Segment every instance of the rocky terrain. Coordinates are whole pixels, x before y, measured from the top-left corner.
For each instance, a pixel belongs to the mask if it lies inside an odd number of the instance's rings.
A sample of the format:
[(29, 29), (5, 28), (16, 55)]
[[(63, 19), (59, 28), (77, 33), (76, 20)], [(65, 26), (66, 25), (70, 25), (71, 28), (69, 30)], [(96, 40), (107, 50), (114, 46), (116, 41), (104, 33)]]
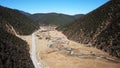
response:
[(120, 1), (118, 0), (112, 0), (110, 1), (96, 9), (80, 18), (74, 21), (73, 23), (58, 27), (57, 30), (59, 30), (63, 32), (68, 38), (69, 39), (76, 41), (83, 44), (87, 44), (87, 46), (93, 46), (106, 52), (113, 56), (120, 58), (120, 19), (119, 21), (120, 17), (120, 10), (119, 12), (120, 5)]

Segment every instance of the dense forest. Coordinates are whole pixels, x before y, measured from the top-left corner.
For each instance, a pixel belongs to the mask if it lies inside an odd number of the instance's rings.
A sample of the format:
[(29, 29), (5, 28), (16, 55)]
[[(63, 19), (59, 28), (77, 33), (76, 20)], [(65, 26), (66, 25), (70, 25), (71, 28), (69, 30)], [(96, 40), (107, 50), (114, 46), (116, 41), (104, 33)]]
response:
[(63, 32), (68, 38), (69, 39), (79, 42), (79, 43), (91, 45), (97, 48), (109, 53), (110, 55), (115, 56), (119, 58), (120, 58), (120, 19), (119, 21), (120, 17), (120, 1), (118, 0), (112, 0), (110, 1), (96, 9), (89, 13), (76, 20), (72, 23), (68, 24), (67, 25), (58, 27), (57, 29)]

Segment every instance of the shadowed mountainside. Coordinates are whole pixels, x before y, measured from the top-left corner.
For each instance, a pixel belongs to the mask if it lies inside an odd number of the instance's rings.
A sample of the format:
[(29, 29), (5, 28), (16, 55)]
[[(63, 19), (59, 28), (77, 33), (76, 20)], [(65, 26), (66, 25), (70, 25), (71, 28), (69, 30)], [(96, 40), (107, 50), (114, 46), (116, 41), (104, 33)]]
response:
[(29, 50), (29, 45), (24, 41), (14, 35), (11, 34), (5, 31), (4, 29), (0, 28), (0, 68), (34, 68), (33, 64), (30, 57)]
[(76, 41), (80, 43), (91, 45), (97, 48), (109, 53), (110, 55), (115, 56), (119, 58), (120, 58), (120, 19), (119, 21), (120, 17), (120, 10), (119, 12), (120, 6), (120, 1), (118, 0), (114, 0), (113, 2), (113, 0), (108, 2), (107, 3), (91, 12), (84, 16), (74, 21), (73, 23), (58, 27), (57, 29), (62, 31), (68, 38), (69, 39)]
[(34, 23), (34, 22), (24, 15), (15, 10), (0, 6), (0, 68), (34, 68), (33, 64), (30, 57), (29, 50), (29, 46), (26, 42), (19, 38), (15, 36), (17, 32), (17, 34), (20, 34), (25, 35), (32, 34), (33, 31), (39, 27), (35, 25), (38, 25)]
[(32, 19), (36, 22), (40, 24), (49, 25), (55, 25), (59, 26), (60, 25), (64, 25), (72, 22), (76, 19), (84, 15), (85, 14), (79, 14), (74, 16), (70, 15), (63, 14), (53, 13), (47, 13), (45, 14), (41, 13), (37, 13), (30, 16), (31, 20)]

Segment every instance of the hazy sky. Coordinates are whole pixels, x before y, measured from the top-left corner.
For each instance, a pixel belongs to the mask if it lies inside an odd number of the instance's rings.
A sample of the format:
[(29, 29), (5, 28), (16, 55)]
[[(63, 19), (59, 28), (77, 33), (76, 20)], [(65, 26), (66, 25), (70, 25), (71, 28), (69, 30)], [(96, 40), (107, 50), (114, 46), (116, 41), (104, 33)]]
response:
[(33, 14), (34, 13), (48, 13), (52, 12), (63, 13), (72, 15), (77, 14), (81, 14), (81, 13), (85, 14), (93, 10), (102, 5), (108, 1), (110, 0), (0, 0), (0, 5), (15, 9), (24, 10), (22, 11), (28, 12)]

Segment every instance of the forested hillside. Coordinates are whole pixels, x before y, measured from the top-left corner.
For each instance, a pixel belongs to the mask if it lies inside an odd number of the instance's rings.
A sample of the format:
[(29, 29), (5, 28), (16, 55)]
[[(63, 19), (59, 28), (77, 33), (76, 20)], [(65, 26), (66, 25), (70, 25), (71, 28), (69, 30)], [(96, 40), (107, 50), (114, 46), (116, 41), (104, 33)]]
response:
[(0, 68), (34, 68), (33, 64), (30, 57), (29, 50), (29, 45), (24, 41), (14, 35), (11, 34), (5, 31), (4, 29), (0, 28)]
[(72, 22), (76, 19), (84, 15), (84, 14), (75, 15), (75, 16), (63, 14), (53, 13), (47, 13), (45, 14), (41, 13), (37, 13), (30, 16), (30, 18), (34, 20), (36, 23), (48, 25), (55, 25), (59, 26), (60, 25), (64, 25)]
[(80, 43), (87, 44), (91, 45), (97, 48), (109, 53), (110, 55), (115, 56), (120, 58), (120, 19), (119, 21), (120, 17), (120, 1), (118, 0), (114, 0), (107, 2), (107, 3), (100, 7), (94, 10), (86, 15), (85, 15), (82, 17), (74, 21), (73, 23), (58, 27), (57, 29), (62, 31), (69, 39), (76, 41)]
[(26, 16), (20, 13), (19, 11), (15, 10), (0, 6), (0, 22), (4, 23), (5, 25), (9, 25), (13, 27), (18, 34), (23, 34), (27, 35), (32, 33), (34, 30), (38, 28), (38, 27), (37, 23), (34, 22)]
[(38, 28), (37, 24), (34, 23), (34, 22), (24, 15), (15, 10), (0, 6), (0, 68), (34, 68), (33, 64), (30, 57), (29, 50), (29, 46), (26, 42), (19, 38), (15, 36), (16, 32), (18, 34), (25, 35), (32, 34), (32, 32), (33, 32)]

